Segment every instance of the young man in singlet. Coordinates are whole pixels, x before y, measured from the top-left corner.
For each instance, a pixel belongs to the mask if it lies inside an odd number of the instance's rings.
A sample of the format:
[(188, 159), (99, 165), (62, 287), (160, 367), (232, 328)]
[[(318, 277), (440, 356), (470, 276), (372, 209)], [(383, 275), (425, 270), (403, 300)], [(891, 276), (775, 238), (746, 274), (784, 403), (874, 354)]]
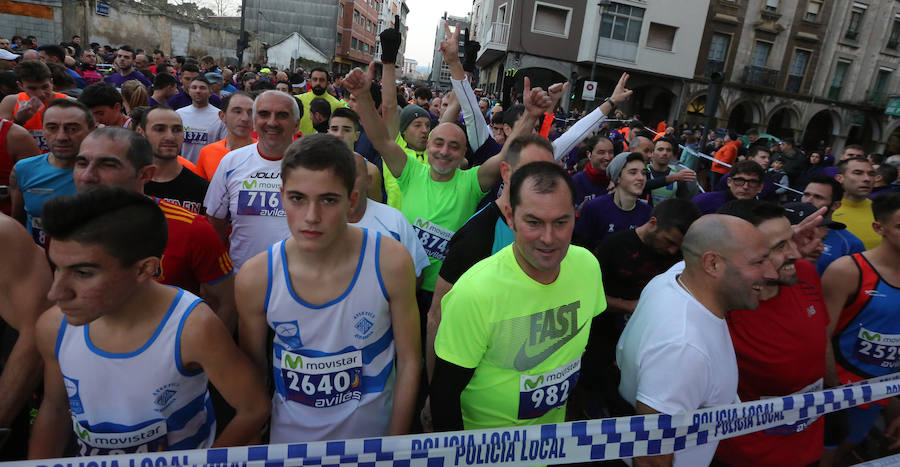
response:
[(0, 103), (0, 118), (11, 120), (20, 125), (30, 132), (42, 151), (50, 150), (43, 136), (42, 114), (44, 110), (51, 101), (58, 98), (69, 98), (65, 94), (54, 92), (50, 69), (42, 62), (35, 60), (25, 60), (18, 64), (15, 69), (17, 84), (24, 91), (17, 94), (6, 95)]
[[(822, 278), (822, 287), (831, 321), (828, 328), (834, 358), (829, 363), (826, 383), (830, 385), (844, 384), (898, 372), (900, 365), (900, 274), (900, 193), (891, 193), (872, 199), (873, 229), (883, 240), (873, 249), (839, 258), (829, 265)], [(849, 436), (839, 445), (835, 455), (836, 461), (865, 438), (887, 403), (887, 400), (847, 409)]]
[(354, 190), (355, 158), (345, 142), (331, 135), (306, 135), (289, 147), (281, 163), (282, 202), (291, 236), (245, 262), (236, 283), (241, 347), (257, 365), (258, 377), (262, 382), (271, 371), (266, 356), (268, 328), (274, 331), (273, 349), (274, 383), (270, 442), (279, 443), (405, 434), (409, 430), (420, 374), (421, 361), (418, 313), (414, 295), (415, 277), (409, 252), (398, 242), (373, 231), (347, 226), (347, 217), (361, 195)]
[[(198, 297), (184, 290), (154, 282), (168, 237), (166, 217), (153, 199), (128, 189), (101, 186), (80, 194), (52, 199), (45, 207), (47, 233), (52, 239), (48, 253), (55, 272), (48, 298), (57, 303), (37, 320), (37, 344), (45, 363), (44, 398), (31, 436), (29, 458), (61, 457), (74, 429), (81, 455), (100, 455), (241, 445), (256, 441), (269, 412), (264, 387), (253, 375), (252, 365), (237, 347), (220, 319)], [(215, 441), (215, 416), (206, 386), (212, 382), (237, 413)]]

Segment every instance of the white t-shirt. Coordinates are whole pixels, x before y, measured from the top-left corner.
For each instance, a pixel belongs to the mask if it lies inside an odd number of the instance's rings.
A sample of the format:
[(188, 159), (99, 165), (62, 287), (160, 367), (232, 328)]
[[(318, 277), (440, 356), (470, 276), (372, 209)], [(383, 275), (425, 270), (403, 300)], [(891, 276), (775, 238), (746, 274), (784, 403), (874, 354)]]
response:
[(208, 144), (221, 140), (227, 136), (227, 128), (219, 117), (219, 109), (210, 104), (202, 108), (198, 108), (192, 104), (176, 110), (182, 119), (184, 130), (184, 139), (181, 156), (193, 163), (197, 162), (200, 150)]
[[(735, 354), (726, 321), (717, 317), (697, 301), (677, 283), (676, 276), (684, 270), (684, 262), (679, 262), (667, 271), (654, 278), (643, 290), (635, 312), (628, 322), (617, 344), (616, 359), (621, 372), (620, 395), (634, 406), (637, 400), (662, 413), (673, 415), (698, 409), (734, 403), (740, 401), (737, 394), (738, 372)], [(677, 452), (674, 465), (686, 467), (707, 466), (713, 458), (718, 442), (714, 442)]]
[(427, 254), (410, 223), (400, 211), (390, 206), (367, 199), (367, 207), (362, 219), (358, 222), (349, 224), (357, 227), (370, 229), (391, 237), (403, 244), (409, 252), (412, 259), (417, 277), (421, 274), (422, 270), (430, 264)]
[(236, 270), (245, 262), (257, 254), (265, 251), (270, 245), (288, 237), (290, 233), (280, 195), (281, 182), (281, 160), (269, 160), (261, 157), (255, 143), (230, 152), (224, 156), (210, 182), (204, 202), (207, 214), (216, 218), (225, 219), (230, 216), (232, 229), (230, 237), (230, 255)]

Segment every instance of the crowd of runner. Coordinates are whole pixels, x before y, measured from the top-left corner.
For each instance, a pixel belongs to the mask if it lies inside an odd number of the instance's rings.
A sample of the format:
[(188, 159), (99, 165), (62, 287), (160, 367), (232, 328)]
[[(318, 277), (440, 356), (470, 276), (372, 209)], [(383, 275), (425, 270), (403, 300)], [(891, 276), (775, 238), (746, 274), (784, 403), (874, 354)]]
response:
[[(827, 388), (893, 373), (900, 367), (900, 155), (866, 154), (862, 146), (801, 148), (789, 139), (656, 121), (652, 128), (619, 110), (632, 96), (624, 73), (610, 95), (591, 112), (560, 110), (566, 83), (532, 88), (529, 76), (506, 108), (469, 84), (473, 64), (459, 61), (458, 34), (448, 29), (440, 50), (451, 74), (451, 92), (395, 83), (399, 27), (382, 32), (381, 77), (374, 65), (336, 77), (323, 68), (283, 70), (270, 66), (224, 67), (211, 57), (167, 57), (163, 52), (71, 42), (39, 46), (35, 37), (0, 38), (0, 330), (0, 458), (9, 460), (373, 437), (421, 432), (503, 427), (641, 414), (669, 414)], [(887, 400), (661, 456), (634, 458), (634, 465), (831, 466), (859, 459), (864, 441), (900, 446), (900, 412)]]

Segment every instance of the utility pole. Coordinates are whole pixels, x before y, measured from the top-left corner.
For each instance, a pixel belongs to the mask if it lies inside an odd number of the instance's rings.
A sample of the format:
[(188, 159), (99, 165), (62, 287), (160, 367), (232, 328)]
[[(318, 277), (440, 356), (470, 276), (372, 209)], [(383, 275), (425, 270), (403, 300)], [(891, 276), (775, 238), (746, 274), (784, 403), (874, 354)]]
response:
[(238, 69), (243, 65), (243, 58), (244, 50), (249, 44), (246, 39), (247, 35), (245, 28), (246, 6), (247, 0), (242, 0), (241, 12), (240, 31), (237, 47)]

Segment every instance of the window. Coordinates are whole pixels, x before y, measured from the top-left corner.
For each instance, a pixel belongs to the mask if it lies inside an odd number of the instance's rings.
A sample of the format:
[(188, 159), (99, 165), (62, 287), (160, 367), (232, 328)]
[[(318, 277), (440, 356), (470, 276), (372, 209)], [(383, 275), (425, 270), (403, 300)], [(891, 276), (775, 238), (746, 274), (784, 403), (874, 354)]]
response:
[(337, 33), (337, 45), (338, 47), (342, 47), (342, 35), (341, 33)]
[(807, 5), (807, 9), (804, 20), (811, 22), (817, 22), (820, 13), (822, 8), (823, 3), (820, 1), (810, 0)]
[(356, 24), (360, 23), (359, 22), (359, 11), (354, 9), (353, 16), (353, 22)]
[(751, 66), (756, 67), (762, 68), (766, 66), (768, 59), (768, 57), (772, 47), (772, 44), (767, 42), (757, 41), (754, 47), (751, 58)]
[(847, 29), (844, 36), (847, 40), (856, 40), (858, 36), (862, 21), (863, 16), (866, 10), (866, 6), (859, 3), (854, 3), (852, 7)]
[(774, 13), (777, 12), (779, 4), (779, 0), (766, 0), (765, 2), (764, 9), (765, 11)]
[(872, 88), (869, 93), (869, 103), (879, 105), (884, 101), (885, 93), (885, 89), (886, 89), (891, 76), (895, 70), (884, 67), (881, 67), (876, 76)]
[(797, 50), (792, 60), (790, 65), (786, 90), (790, 92), (798, 93), (801, 89), (806, 70), (811, 54), (809, 51), (801, 50)]
[(352, 38), (351, 49), (356, 50), (358, 46), (358, 42), (356, 37)]
[(829, 91), (828, 98), (832, 100), (839, 100), (841, 91), (850, 63), (845, 61), (840, 61), (836, 64), (833, 77)]
[(651, 22), (648, 30), (647, 47), (670, 51), (672, 50), (677, 27)]
[(707, 75), (710, 75), (714, 72), (720, 72), (724, 71), (724, 67), (726, 60), (731, 38), (729, 35), (720, 33), (713, 33), (710, 42), (710, 47), (707, 58)]
[(505, 3), (498, 7), (497, 14), (497, 22), (504, 24), (508, 23), (507, 22), (506, 18), (507, 14), (507, 4)]
[(339, 18), (342, 18), (343, 16), (343, 11), (344, 7), (343, 3), (340, 3), (338, 8)]
[(621, 41), (630, 42), (636, 44), (639, 40), (644, 13), (644, 9), (627, 5), (615, 3), (610, 3), (603, 11), (601, 18), (600, 31), (600, 37)]
[(568, 37), (571, 18), (572, 9), (541, 2), (535, 2), (535, 7), (533, 15), (531, 32), (561, 37)]
[(886, 46), (888, 49), (897, 50), (900, 43), (900, 17), (895, 17), (892, 26), (891, 32)]

